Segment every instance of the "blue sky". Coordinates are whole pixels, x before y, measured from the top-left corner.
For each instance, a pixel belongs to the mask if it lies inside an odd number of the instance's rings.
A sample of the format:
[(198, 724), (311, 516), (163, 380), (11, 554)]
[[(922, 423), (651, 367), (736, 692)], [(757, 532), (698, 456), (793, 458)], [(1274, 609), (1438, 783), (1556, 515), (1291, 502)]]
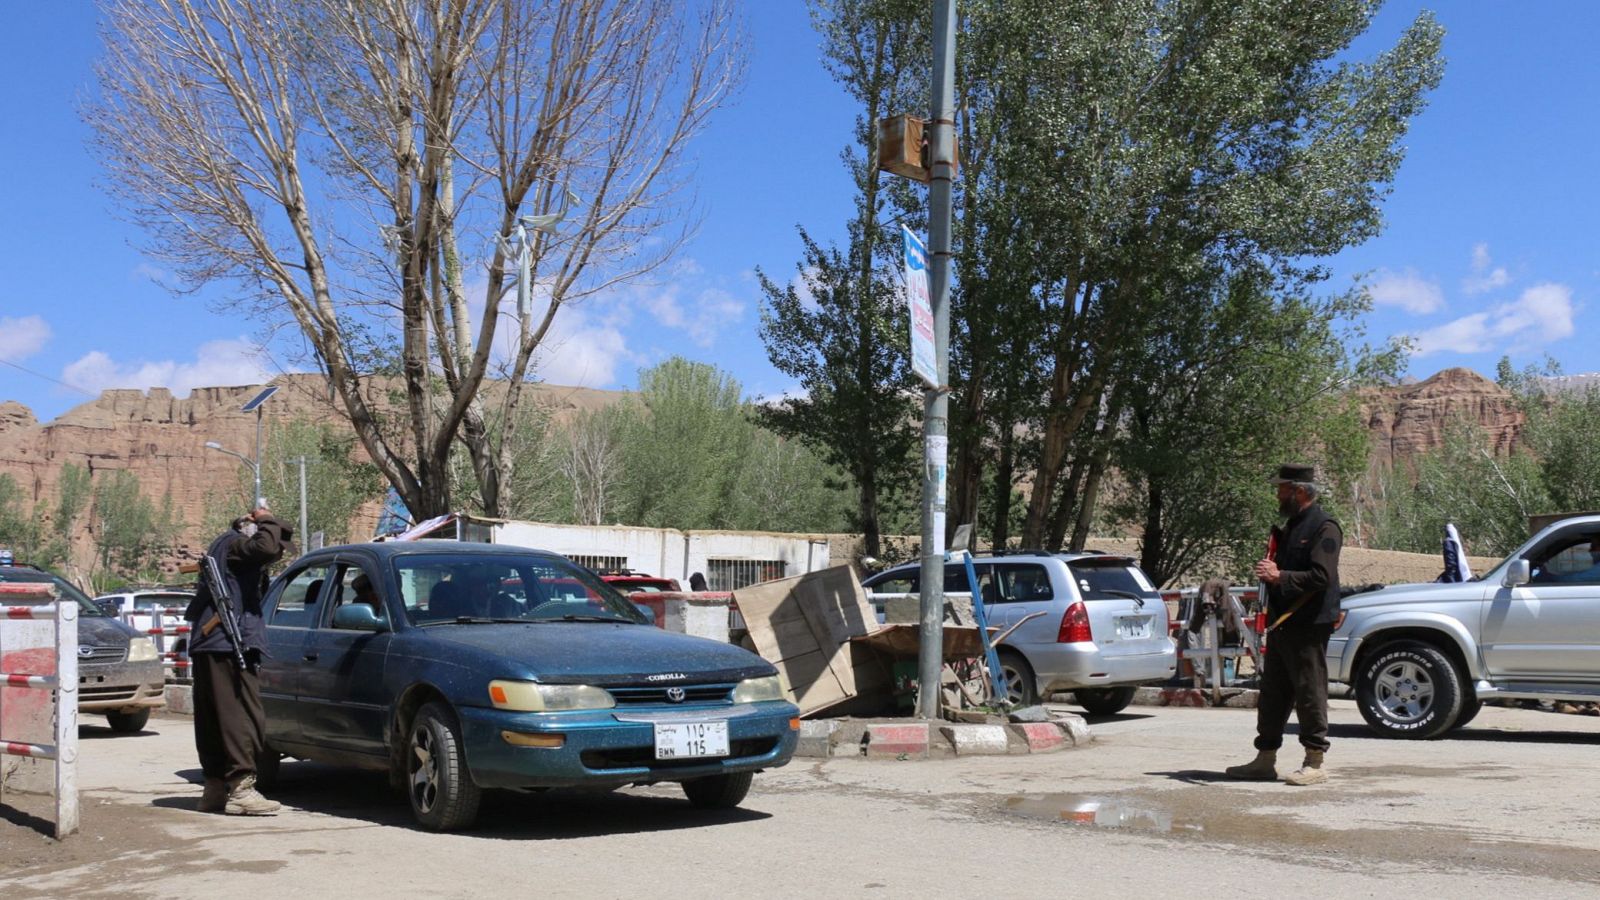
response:
[[(1386, 206), (1385, 234), (1330, 261), (1336, 287), (1365, 274), (1378, 305), (1365, 324), (1373, 341), (1408, 333), (1418, 342), (1409, 373), (1419, 378), (1458, 364), (1490, 375), (1502, 354), (1522, 366), (1552, 355), (1568, 373), (1600, 370), (1600, 349), (1580, 335), (1600, 324), (1600, 189), (1597, 185), (1600, 139), (1593, 98), (1600, 96), (1600, 67), (1592, 62), (1593, 35), (1600, 33), (1600, 3), (1554, 1), (1531, 4), (1451, 3), (1436, 10), (1447, 31), (1445, 81), (1408, 136), (1409, 155)], [(198, 297), (174, 297), (149, 279), (155, 267), (134, 249), (136, 232), (118, 219), (101, 189), (74, 104), (88, 90), (98, 46), (93, 5), (85, 0), (14, 5), (0, 40), (15, 81), (0, 97), (7, 135), (0, 152), (9, 183), (0, 219), (9, 276), (0, 282), (0, 361), (0, 400), (20, 400), (46, 421), (108, 388), (253, 383), (288, 362), (282, 353), (262, 361), (251, 351), (258, 336), (254, 323), (214, 312)], [(551, 382), (630, 388), (637, 370), (675, 353), (717, 364), (737, 376), (750, 394), (775, 394), (794, 387), (767, 364), (756, 330), (760, 297), (753, 269), (788, 279), (800, 254), (797, 224), (826, 240), (841, 236), (852, 197), (837, 154), (849, 138), (854, 109), (818, 63), (817, 43), (801, 0), (761, 0), (746, 5), (750, 52), (746, 85), (696, 144), (695, 197), (704, 222), (673, 268), (655, 282), (561, 312), (561, 340), (540, 371)], [(1423, 5), (1392, 1), (1356, 49), (1365, 56), (1389, 44)]]

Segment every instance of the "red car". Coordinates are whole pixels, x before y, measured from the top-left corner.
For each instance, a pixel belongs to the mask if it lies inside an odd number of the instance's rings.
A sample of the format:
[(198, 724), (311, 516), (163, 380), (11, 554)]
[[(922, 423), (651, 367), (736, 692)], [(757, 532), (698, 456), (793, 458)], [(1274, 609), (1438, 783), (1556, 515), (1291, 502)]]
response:
[(655, 592), (677, 592), (682, 590), (676, 579), (660, 578), (624, 569), (618, 570), (606, 570), (598, 573), (602, 581), (624, 593)]

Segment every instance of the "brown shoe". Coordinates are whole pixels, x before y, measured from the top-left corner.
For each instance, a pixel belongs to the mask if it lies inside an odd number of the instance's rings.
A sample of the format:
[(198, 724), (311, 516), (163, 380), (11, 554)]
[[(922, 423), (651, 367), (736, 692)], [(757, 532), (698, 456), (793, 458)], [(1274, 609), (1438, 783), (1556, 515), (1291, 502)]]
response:
[(1323, 767), (1324, 751), (1307, 749), (1302, 767), (1286, 776), (1285, 780), (1287, 784), (1298, 786), (1308, 786), (1326, 783), (1329, 777), (1327, 771)]
[(1263, 750), (1258, 752), (1254, 760), (1247, 764), (1229, 767), (1224, 771), (1229, 778), (1240, 780), (1265, 781), (1275, 781), (1279, 778), (1275, 768), (1276, 752)]
[(197, 806), (197, 811), (204, 813), (214, 813), (223, 811), (228, 797), (228, 791), (225, 780), (219, 778), (205, 778), (203, 794)]
[(281, 804), (263, 797), (255, 788), (255, 775), (248, 775), (239, 779), (230, 790), (223, 811), (229, 815), (264, 816), (276, 814), (281, 808)]

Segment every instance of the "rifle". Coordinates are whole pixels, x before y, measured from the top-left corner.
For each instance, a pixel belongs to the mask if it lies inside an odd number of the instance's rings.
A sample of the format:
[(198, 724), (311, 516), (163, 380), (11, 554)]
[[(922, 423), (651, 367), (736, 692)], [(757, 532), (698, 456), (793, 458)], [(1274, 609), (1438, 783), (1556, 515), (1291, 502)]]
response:
[(244, 653), (243, 641), (239, 625), (232, 606), (232, 599), (227, 587), (227, 583), (214, 556), (208, 554), (203, 559), (200, 570), (200, 575), (211, 596), (211, 605), (216, 614), (216, 618), (201, 628), (202, 635), (208, 634), (220, 625), (232, 647), (234, 664), (243, 673), (250, 668)]

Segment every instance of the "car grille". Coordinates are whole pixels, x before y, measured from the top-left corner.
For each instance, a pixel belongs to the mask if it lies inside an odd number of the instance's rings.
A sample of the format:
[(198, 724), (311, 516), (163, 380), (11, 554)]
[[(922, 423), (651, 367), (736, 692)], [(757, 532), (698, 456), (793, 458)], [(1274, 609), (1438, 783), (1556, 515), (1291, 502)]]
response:
[(611, 687), (606, 688), (619, 707), (650, 705), (680, 706), (686, 704), (727, 703), (733, 686), (728, 684), (702, 685), (680, 686), (684, 693), (682, 700), (674, 701), (668, 698), (669, 686)]
[(113, 701), (132, 700), (137, 696), (139, 689), (137, 685), (132, 686), (122, 685), (100, 686), (88, 686), (80, 684), (79, 695), (80, 701)]
[(128, 650), (124, 647), (90, 647), (85, 655), (80, 649), (79, 664), (102, 665), (122, 662)]
[(596, 770), (640, 768), (661, 769), (694, 767), (722, 761), (730, 761), (748, 757), (757, 757), (770, 753), (777, 746), (778, 738), (765, 738), (737, 740), (730, 742), (730, 754), (726, 757), (656, 760), (653, 747), (642, 747), (584, 751), (580, 757), (582, 763), (587, 769)]

